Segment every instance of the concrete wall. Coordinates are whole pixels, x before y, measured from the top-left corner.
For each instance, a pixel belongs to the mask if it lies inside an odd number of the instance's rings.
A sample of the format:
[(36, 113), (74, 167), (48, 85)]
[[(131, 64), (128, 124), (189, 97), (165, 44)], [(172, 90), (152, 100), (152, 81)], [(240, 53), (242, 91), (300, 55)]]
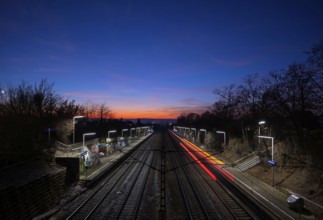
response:
[(66, 173), (65, 184), (67, 184), (68, 185), (78, 181), (79, 180), (80, 172), (80, 158), (61, 157), (56, 157), (58, 158), (55, 158), (56, 163), (60, 165), (61, 166), (66, 167)]
[(41, 214), (53, 208), (57, 205), (61, 198), (64, 192), (65, 188), (65, 182), (66, 168), (61, 168), (55, 170), (40, 177), (32, 180), (22, 185), (12, 186), (5, 188), (0, 191), (0, 219), (31, 219), (36, 216)]

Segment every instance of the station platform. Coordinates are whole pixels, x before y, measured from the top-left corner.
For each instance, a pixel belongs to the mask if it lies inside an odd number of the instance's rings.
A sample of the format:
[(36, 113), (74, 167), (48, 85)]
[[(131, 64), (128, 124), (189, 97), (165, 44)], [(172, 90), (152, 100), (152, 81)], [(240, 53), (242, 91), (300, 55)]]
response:
[(90, 169), (89, 168), (89, 172), (81, 172), (80, 175), (79, 180), (85, 184), (86, 185), (87, 185), (94, 181), (98, 178), (103, 175), (105, 170), (109, 169), (109, 167), (113, 166), (115, 163), (123, 157), (127, 155), (131, 150), (144, 141), (152, 135), (152, 133), (150, 133), (146, 135), (134, 140), (133, 142), (119, 150), (117, 150), (113, 153), (106, 156), (100, 158), (100, 163), (94, 167)]
[[(204, 146), (200, 146), (180, 136), (176, 135), (181, 141), (191, 147), (192, 150), (197, 151), (205, 160), (214, 165), (215, 168), (233, 182), (243, 191), (255, 199), (264, 206), (273, 211), (278, 218), (283, 219), (323, 219), (323, 206), (316, 203), (302, 196), (281, 187), (271, 186), (255, 177), (240, 169), (239, 166), (234, 166), (226, 161), (225, 154), (221, 156), (219, 152)], [(300, 210), (290, 209), (288, 202), (292, 196), (292, 198), (298, 197), (304, 201), (304, 206)]]
[[(242, 171), (228, 163), (222, 158), (217, 155), (213, 158), (219, 166), (233, 177), (233, 181), (246, 193), (257, 199), (257, 201), (272, 210), (282, 219), (323, 219), (322, 212), (323, 214), (323, 209), (319, 211), (314, 211), (310, 201), (305, 200), (305, 208), (299, 211), (288, 208), (287, 198), (293, 193), (288, 191), (283, 191), (280, 189), (269, 185), (250, 175), (246, 172)], [(85, 185), (89, 184), (102, 176), (105, 170), (112, 166), (123, 157), (127, 155), (130, 151), (148, 138), (149, 138), (152, 133), (150, 133), (136, 140), (121, 150), (105, 157), (100, 158), (101, 163), (92, 170), (88, 175), (82, 174), (80, 176), (80, 181), (84, 182)], [(215, 151), (204, 147), (199, 149), (206, 152), (210, 155), (216, 155)], [(194, 144), (190, 142), (190, 144)]]
[[(305, 204), (303, 210), (295, 210), (288, 207), (287, 198), (292, 194), (296, 194), (289, 191), (274, 187), (265, 183), (243, 171), (231, 165), (226, 163), (222, 158), (217, 158), (224, 162), (224, 163), (220, 165), (226, 172), (233, 176), (233, 180), (235, 184), (236, 184), (248, 194), (254, 198), (256, 198), (260, 203), (274, 211), (281, 219), (323, 219), (322, 212), (323, 214), (323, 209), (319, 210), (317, 209), (317, 205), (312, 206), (315, 203), (305, 198)], [(209, 150), (204, 148), (204, 150), (210, 153), (210, 154), (214, 154), (213, 150)]]
[(241, 172), (239, 169), (227, 166), (228, 167), (223, 167), (227, 172), (234, 176), (234, 182), (240, 187), (248, 194), (255, 198), (263, 205), (268, 207), (272, 210), (275, 210), (275, 214), (281, 217), (281, 219), (316, 219), (308, 212), (300, 212), (298, 213), (288, 207), (287, 200), (288, 195), (284, 194), (275, 188), (271, 186), (244, 172)]

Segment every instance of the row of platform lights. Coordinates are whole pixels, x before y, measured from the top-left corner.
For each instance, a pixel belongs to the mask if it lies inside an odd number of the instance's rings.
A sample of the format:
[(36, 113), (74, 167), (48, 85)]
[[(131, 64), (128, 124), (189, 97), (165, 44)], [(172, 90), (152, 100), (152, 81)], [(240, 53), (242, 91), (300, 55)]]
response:
[[(263, 121), (259, 121), (258, 125), (259, 125), (258, 135), (259, 141), (259, 148), (260, 146), (260, 139), (270, 139), (272, 143), (272, 159), (268, 161), (271, 164), (272, 168), (272, 184), (274, 187), (274, 168), (277, 164), (275, 160), (274, 162), (274, 137), (268, 136), (261, 136), (261, 125), (263, 125), (267, 122)], [(76, 119), (82, 118), (85, 116), (74, 116), (73, 119), (73, 145), (75, 142), (75, 127)], [(194, 139), (196, 135), (196, 128), (180, 127), (179, 126), (176, 128), (180, 129), (184, 129), (186, 134), (186, 130), (194, 131), (194, 137), (193, 135)], [(97, 133), (84, 133), (83, 136), (83, 152), (84, 150), (85, 140), (85, 136), (95, 135)], [(224, 136), (224, 148), (226, 145), (226, 132), (222, 131), (216, 131), (216, 133), (225, 135)], [(115, 130), (110, 130), (112, 131), (108, 131), (108, 138), (110, 137), (110, 133), (114, 133), (117, 131)], [(204, 129), (199, 129), (200, 132), (205, 132), (205, 136), (206, 138), (207, 131)], [(130, 131), (130, 135), (132, 131), (136, 129), (141, 129), (139, 128), (131, 128)], [(1, 88), (0, 90), (0, 94), (2, 95), (5, 93)], [(122, 138), (123, 136), (124, 131), (128, 131), (128, 129), (123, 129), (122, 132)], [(50, 139), (50, 128), (49, 130), (49, 141)]]
[[(185, 131), (185, 134), (187, 129), (189, 131), (194, 131), (194, 135), (193, 138), (195, 138), (196, 134), (196, 128), (192, 128), (184, 127), (177, 126), (178, 129), (183, 130)], [(224, 148), (226, 145), (226, 132), (224, 131), (216, 131), (216, 133), (221, 134), (223, 134), (224, 138)], [(205, 138), (207, 134), (207, 133), (206, 129), (199, 129), (200, 132), (204, 132), (205, 134)]]
[[(73, 119), (73, 145), (75, 142), (75, 129), (76, 119), (82, 118), (85, 116), (74, 116)], [(85, 140), (85, 136), (89, 136), (97, 134), (93, 132), (91, 133), (84, 133), (83, 136), (83, 145), (82, 152), (84, 152)], [(131, 128), (130, 131), (130, 135), (132, 135), (132, 132), (138, 130), (143, 129), (147, 129), (148, 131), (149, 127), (147, 126), (143, 127), (139, 128), (140, 127), (135, 128)], [(118, 131), (114, 130), (109, 130), (108, 133), (108, 138), (110, 138), (110, 134), (112, 133), (116, 133)], [(124, 136), (124, 132), (128, 131), (130, 129), (122, 129), (122, 139)]]
[[(74, 116), (73, 119), (73, 145), (75, 142), (75, 129), (76, 119), (82, 118), (85, 116)], [(97, 134), (93, 132), (89, 133), (84, 133), (83, 135), (83, 139), (82, 152), (84, 152), (85, 142), (85, 136), (89, 136)]]
[[(272, 158), (268, 162), (272, 167), (272, 186), (274, 186), (274, 168), (277, 164), (275, 160), (274, 159), (274, 137), (268, 136), (262, 136), (261, 133), (261, 126), (262, 126), (267, 122), (263, 121), (259, 121), (258, 123), (259, 127), (258, 133), (259, 145), (260, 148), (260, 139), (270, 139), (272, 144)], [(193, 138), (195, 138), (196, 134), (196, 128), (192, 128), (176, 126), (182, 132), (183, 129), (186, 134), (187, 129), (189, 131), (194, 131), (194, 135)], [(224, 147), (226, 147), (226, 132), (224, 131), (216, 131), (216, 133), (225, 135), (224, 136)], [(206, 129), (199, 129), (200, 132), (205, 132), (205, 138), (207, 133)]]

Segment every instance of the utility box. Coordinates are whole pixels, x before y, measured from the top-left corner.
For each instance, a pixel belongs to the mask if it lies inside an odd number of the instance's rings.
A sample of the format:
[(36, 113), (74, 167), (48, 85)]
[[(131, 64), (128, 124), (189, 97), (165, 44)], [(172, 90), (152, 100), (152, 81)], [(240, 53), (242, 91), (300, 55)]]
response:
[(290, 195), (287, 199), (287, 201), (289, 208), (297, 210), (302, 210), (304, 207), (304, 199), (302, 197), (295, 195), (291, 194), (293, 195)]

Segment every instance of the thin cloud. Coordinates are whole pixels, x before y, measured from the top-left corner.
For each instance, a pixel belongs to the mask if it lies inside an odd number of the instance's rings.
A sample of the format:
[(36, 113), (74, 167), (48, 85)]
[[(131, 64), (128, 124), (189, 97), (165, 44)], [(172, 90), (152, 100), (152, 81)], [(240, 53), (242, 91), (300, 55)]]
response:
[(36, 72), (41, 72), (45, 73), (52, 72), (58, 73), (61, 72), (65, 72), (67, 71), (62, 68), (58, 68), (54, 67), (55, 68), (51, 67), (46, 67), (40, 66), (42, 67), (39, 67), (33, 70)]
[(106, 71), (107, 76), (113, 80), (118, 81), (126, 82), (139, 83), (148, 83), (151, 81), (143, 79), (137, 75), (135, 74), (130, 74), (132, 75), (122, 72), (120, 72), (108, 70), (109, 71)]
[(63, 95), (67, 97), (70, 97), (76, 99), (80, 101), (84, 101), (86, 99), (91, 99), (95, 101), (98, 99), (107, 99), (107, 100), (112, 97), (111, 96), (106, 94), (101, 93), (87, 92), (63, 92)]
[(193, 98), (185, 98), (187, 99), (183, 99), (181, 102), (186, 105), (191, 106), (196, 106), (201, 105), (201, 101), (198, 100)]
[(239, 60), (226, 60), (214, 57), (212, 59), (214, 62), (215, 63), (219, 65), (226, 66), (238, 67), (245, 66), (251, 63), (249, 62), (251, 61), (243, 59)]
[(41, 39), (36, 39), (36, 41), (46, 46), (52, 47), (56, 48), (61, 49), (67, 52), (73, 52), (77, 49), (76, 48), (71, 42), (67, 41), (52, 41)]
[(179, 88), (163, 87), (159, 87), (155, 89), (159, 91), (162, 93), (180, 94), (201, 94), (210, 93), (213, 91), (205, 88), (196, 88), (192, 89), (188, 88)]

